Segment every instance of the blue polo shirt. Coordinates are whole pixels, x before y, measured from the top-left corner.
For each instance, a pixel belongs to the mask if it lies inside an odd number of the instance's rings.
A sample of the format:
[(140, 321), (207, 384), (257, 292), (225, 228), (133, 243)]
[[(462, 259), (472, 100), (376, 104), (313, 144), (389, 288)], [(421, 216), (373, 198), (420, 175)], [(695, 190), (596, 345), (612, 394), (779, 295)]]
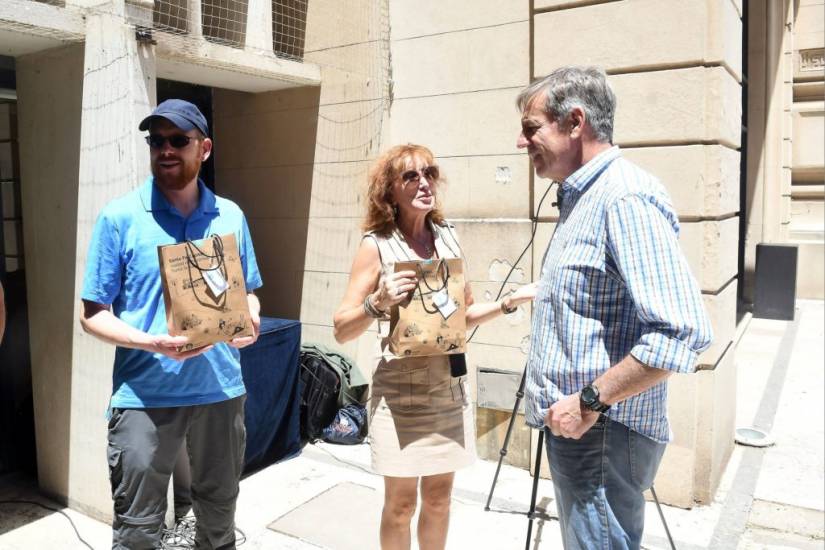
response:
[[(231, 201), (218, 197), (199, 180), (199, 206), (186, 219), (168, 202), (150, 177), (142, 186), (106, 205), (97, 219), (90, 244), (81, 299), (112, 306), (114, 314), (129, 325), (151, 334), (167, 334), (167, 328), (157, 250), (158, 246), (231, 233), (236, 235), (247, 290), (252, 291), (262, 285), (246, 220), (240, 208)], [(181, 362), (156, 353), (117, 346), (113, 372), (113, 391), (111, 406), (119, 408), (141, 408), (182, 406), (213, 403), (243, 395), (245, 390), (241, 374), (238, 350), (220, 342), (210, 351)]]

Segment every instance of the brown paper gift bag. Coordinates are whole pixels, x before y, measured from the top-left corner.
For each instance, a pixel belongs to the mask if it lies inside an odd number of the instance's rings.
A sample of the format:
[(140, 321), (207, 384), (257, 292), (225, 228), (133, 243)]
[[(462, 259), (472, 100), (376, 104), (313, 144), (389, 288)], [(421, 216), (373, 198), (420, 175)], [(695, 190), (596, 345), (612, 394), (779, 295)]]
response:
[(236, 239), (234, 234), (220, 236), (214, 235), (206, 239), (158, 247), (160, 269), (169, 334), (175, 336), (181, 335), (189, 337), (190, 341), (182, 350), (194, 349), (213, 343), (254, 334), (248, 304), (244, 276)]
[(395, 272), (408, 270), (415, 271), (419, 280), (418, 287), (413, 291), (408, 299), (391, 310), (389, 348), (392, 353), (399, 357), (445, 355), (464, 353), (466, 348), (466, 324), (465, 277), (462, 259), (456, 258), (425, 261), (404, 261), (395, 263)]

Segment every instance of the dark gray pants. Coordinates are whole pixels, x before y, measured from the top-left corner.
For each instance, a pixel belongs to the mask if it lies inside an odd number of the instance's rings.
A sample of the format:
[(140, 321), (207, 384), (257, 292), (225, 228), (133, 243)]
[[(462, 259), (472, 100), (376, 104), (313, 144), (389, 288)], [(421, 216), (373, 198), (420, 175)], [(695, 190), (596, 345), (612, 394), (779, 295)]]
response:
[(114, 506), (113, 550), (150, 550), (159, 546), (166, 512), (169, 480), (181, 446), (186, 445), (191, 466), (191, 493), (196, 522), (196, 548), (207, 550), (235, 549), (234, 516), (245, 449), (244, 405), (245, 396), (212, 404), (183, 407), (140, 409), (113, 409), (109, 427), (108, 461)]
[(172, 474), (174, 515), (175, 524), (192, 510), (191, 494), (191, 473), (189, 463), (188, 451), (185, 444), (182, 444)]

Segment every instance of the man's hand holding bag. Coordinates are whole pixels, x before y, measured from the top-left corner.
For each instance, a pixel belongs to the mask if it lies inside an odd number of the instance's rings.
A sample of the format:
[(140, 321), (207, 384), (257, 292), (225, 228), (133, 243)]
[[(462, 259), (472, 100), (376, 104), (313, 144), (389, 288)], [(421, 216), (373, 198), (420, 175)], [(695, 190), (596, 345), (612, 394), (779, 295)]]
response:
[(158, 247), (158, 253), (169, 335), (186, 336), (189, 341), (181, 350), (195, 349), (212, 343), (229, 341), (235, 338), (254, 335), (243, 271), (235, 234), (219, 236), (214, 235), (206, 239)]

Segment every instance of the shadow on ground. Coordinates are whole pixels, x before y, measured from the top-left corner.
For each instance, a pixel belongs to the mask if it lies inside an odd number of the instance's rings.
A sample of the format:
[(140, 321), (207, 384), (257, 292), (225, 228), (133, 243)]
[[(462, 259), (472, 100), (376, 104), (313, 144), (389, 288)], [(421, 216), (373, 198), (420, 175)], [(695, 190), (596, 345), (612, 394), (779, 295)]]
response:
[(40, 495), (35, 480), (21, 473), (11, 473), (0, 477), (0, 535), (30, 524), (59, 512), (60, 506)]

